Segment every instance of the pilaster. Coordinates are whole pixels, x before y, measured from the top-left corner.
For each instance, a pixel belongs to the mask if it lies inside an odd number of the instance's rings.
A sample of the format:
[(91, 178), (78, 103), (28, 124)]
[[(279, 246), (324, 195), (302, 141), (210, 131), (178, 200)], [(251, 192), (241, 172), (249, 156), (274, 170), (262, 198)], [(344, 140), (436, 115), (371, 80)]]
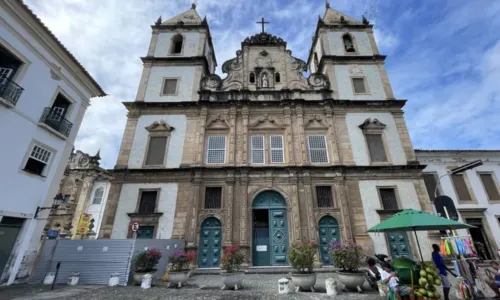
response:
[[(290, 191), (291, 203), (291, 228), (289, 230), (291, 234), (290, 244), (297, 244), (301, 242), (300, 226), (299, 203), (299, 191), (297, 187), (298, 183), (297, 175), (295, 171), (290, 171), (289, 178), (291, 193)], [(290, 213), (290, 208), (287, 212)]]
[(236, 143), (235, 144), (236, 138), (236, 108), (232, 105), (229, 110), (229, 122), (230, 126), (229, 130), (228, 147), (228, 162), (226, 162), (230, 165), (235, 165), (235, 161)]
[(200, 112), (198, 124), (199, 124), (198, 129), (196, 135), (197, 142), (196, 146), (197, 148), (197, 152), (195, 164), (199, 166), (203, 165), (205, 140), (205, 134), (208, 111), (206, 107), (201, 107)]
[(338, 145), (339, 155), (342, 165), (354, 165), (353, 155), (352, 153), (351, 144), (348, 132), (346, 120), (346, 116), (347, 110), (335, 110), (333, 116), (334, 122), (334, 126), (336, 133), (336, 138)]
[(298, 105), (296, 109), (296, 116), (298, 132), (299, 136), (300, 154), (300, 160), (299, 164), (301, 165), (308, 164), (308, 161), (306, 139), (304, 129), (304, 119), (303, 110), (301, 105)]
[(248, 246), (249, 242), (247, 239), (248, 230), (247, 225), (247, 216), (249, 216), (248, 211), (247, 205), (248, 201), (248, 184), (249, 180), (248, 175), (248, 171), (241, 171), (240, 180), (240, 210), (240, 244), (243, 246)]
[(202, 181), (202, 177), (200, 172), (195, 172), (192, 180), (193, 186), (193, 192), (191, 197), (187, 199), (189, 203), (187, 207), (186, 225), (185, 227), (187, 232), (186, 234), (187, 240), (187, 244), (191, 246), (196, 244), (196, 237), (198, 218), (198, 214), (199, 208), (198, 206), (199, 202), (201, 185)]
[(248, 131), (249, 115), (249, 111), (248, 106), (243, 106), (242, 110), (243, 128), (243, 136), (241, 137), (243, 140), (243, 147), (242, 164), (244, 165), (248, 165), (248, 138)]
[(225, 230), (223, 246), (231, 246), (233, 237), (233, 213), (234, 191), (234, 185), (235, 181), (233, 172), (228, 172), (226, 176), (226, 181), (225, 213), (224, 232)]
[(403, 149), (405, 153), (406, 159), (408, 161), (416, 161), (415, 151), (414, 150), (408, 130), (404, 118), (404, 113), (402, 112), (393, 112), (392, 114), (395, 122)]
[(331, 108), (332, 107), (325, 107), (324, 112), (324, 113), (326, 117), (326, 123), (328, 126), (329, 137), (326, 138), (330, 140), (328, 144), (332, 149), (331, 150), (332, 154), (331, 161), (332, 164), (337, 165), (341, 163), (339, 157), (338, 142), (336, 137), (336, 133), (335, 126), (333, 119), (333, 112)]
[(284, 117), (285, 121), (286, 131), (285, 141), (284, 141), (286, 149), (288, 150), (288, 164), (291, 165), (295, 165), (295, 156), (293, 144), (293, 128), (291, 118), (291, 110), (289, 106), (286, 106), (283, 110)]
[(309, 173), (304, 173), (303, 175), (304, 189), (304, 194), (307, 207), (307, 218), (308, 235), (309, 241), (316, 241), (316, 235), (317, 237), (315, 226), (316, 223), (315, 218), (313, 211), (313, 198), (312, 193), (311, 178)]
[(140, 80), (139, 85), (138, 91), (136, 97), (136, 101), (145, 101), (145, 96), (149, 79), (150, 73), (151, 73), (152, 65), (151, 63), (144, 63), (143, 68), (143, 69)]
[(120, 150), (115, 168), (116, 169), (126, 169), (128, 166), (128, 162), (132, 146), (136, 128), (138, 122), (139, 114), (135, 112), (129, 111), (126, 125), (123, 136), (121, 145)]

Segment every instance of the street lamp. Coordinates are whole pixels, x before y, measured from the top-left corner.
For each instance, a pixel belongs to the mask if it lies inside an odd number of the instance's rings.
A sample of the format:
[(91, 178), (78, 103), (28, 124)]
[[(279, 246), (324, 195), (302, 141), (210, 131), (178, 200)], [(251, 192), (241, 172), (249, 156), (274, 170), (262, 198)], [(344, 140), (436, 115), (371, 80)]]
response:
[(60, 193), (58, 193), (53, 199), (54, 201), (51, 207), (42, 207), (38, 206), (34, 215), (34, 219), (36, 219), (38, 217), (38, 213), (44, 210), (51, 209), (56, 209), (62, 204), (66, 201), (66, 197)]
[(459, 167), (452, 169), (447, 173), (439, 177), (434, 191), (434, 196), (436, 199), (437, 195), (437, 192), (439, 184), (441, 178), (445, 176), (449, 176), (461, 173), (474, 168), (482, 165), (484, 163), (480, 160), (476, 160), (474, 161)]

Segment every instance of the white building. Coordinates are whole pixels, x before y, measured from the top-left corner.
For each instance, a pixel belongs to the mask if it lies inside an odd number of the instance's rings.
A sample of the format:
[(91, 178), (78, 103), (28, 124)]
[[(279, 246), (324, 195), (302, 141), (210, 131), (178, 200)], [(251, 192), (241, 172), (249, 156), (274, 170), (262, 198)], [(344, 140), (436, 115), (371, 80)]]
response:
[[(466, 230), (460, 230), (458, 234), (470, 234), (474, 242), (480, 242), (485, 245), (486, 258), (491, 259), (498, 258), (500, 246), (500, 187), (498, 179), (500, 178), (500, 150), (416, 150), (416, 156), (420, 163), (427, 165), (423, 172), (424, 179), (431, 201), (434, 197), (437, 182), (439, 182), (436, 194), (449, 196), (454, 202), (460, 221), (476, 226), (478, 228)], [(448, 176), (447, 172), (452, 169), (479, 159), (483, 161), (483, 165), (466, 171), (461, 174)]]
[(13, 283), (16, 278), (20, 279), (27, 277), (36, 253), (49, 210), (42, 210), (35, 219), (37, 207), (51, 207), (77, 134), (90, 98), (105, 95), (102, 89), (84, 68), (27, 6), (21, 1), (5, 0), (0, 2), (0, 141), (0, 155), (2, 159), (0, 171), (0, 242), (0, 264), (1, 282)]

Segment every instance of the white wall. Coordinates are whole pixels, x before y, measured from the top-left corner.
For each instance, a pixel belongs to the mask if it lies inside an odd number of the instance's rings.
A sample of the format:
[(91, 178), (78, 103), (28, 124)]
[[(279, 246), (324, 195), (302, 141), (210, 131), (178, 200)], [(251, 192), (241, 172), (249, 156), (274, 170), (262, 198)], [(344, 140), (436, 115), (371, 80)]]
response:
[(197, 32), (181, 32), (184, 38), (182, 53), (180, 54), (170, 54), (171, 40), (173, 36), (177, 34), (176, 32), (162, 32), (159, 34), (154, 54), (155, 57), (183, 56), (198, 56), (197, 52), (200, 38), (200, 34)]
[(375, 119), (375, 118), (386, 125), (384, 132), (384, 138), (386, 142), (386, 148), (390, 161), (395, 165), (407, 165), (407, 160), (401, 142), (393, 116), (389, 113), (347, 113), (346, 118), (348, 133), (351, 144), (354, 160), (357, 165), (368, 165), (370, 164), (367, 144), (362, 129), (358, 127), (368, 118)]
[[(374, 53), (371, 47), (370, 41), (368, 35), (368, 33), (364, 32), (349, 32), (354, 39), (355, 49), (357, 50), (357, 55), (369, 55), (373, 55)], [(327, 35), (329, 46), (330, 51), (329, 55), (342, 55), (340, 56), (346, 55), (343, 41), (342, 37), (346, 32), (328, 32)], [(356, 54), (348, 54), (351, 55), (356, 55)]]
[[(338, 89), (339, 99), (360, 100), (386, 100), (386, 94), (384, 90), (382, 81), (377, 66), (372, 64), (373, 65), (335, 65), (334, 68)], [(365, 77), (367, 87), (369, 94), (355, 95), (354, 94), (351, 77), (356, 77), (360, 76)]]
[[(94, 227), (93, 231), (97, 233), (99, 232), (100, 226), (102, 224), (102, 220), (108, 196), (110, 185), (111, 185), (109, 181), (95, 181), (92, 190), (90, 194), (90, 198), (88, 201), (88, 206), (85, 211), (86, 213), (91, 214), (94, 221)], [(101, 204), (92, 204), (95, 194), (96, 190), (102, 187), (104, 190), (104, 192)]]
[(171, 238), (177, 198), (178, 185), (175, 183), (163, 184), (123, 184), (115, 217), (111, 239), (125, 239), (127, 236), (130, 224), (130, 218), (126, 213), (131, 213), (136, 211), (137, 206), (139, 199), (139, 189), (160, 189), (157, 207), (157, 212), (163, 213), (159, 220), (156, 236), (157, 239), (167, 239)]
[[(150, 73), (144, 101), (147, 102), (171, 102), (192, 101), (194, 84), (194, 75), (196, 70), (196, 66), (153, 66)], [(163, 86), (164, 78), (178, 78), (178, 86), (176, 95), (167, 96), (161, 95), (161, 90)]]
[[(498, 218), (500, 218), (500, 204), (489, 203), (486, 192), (477, 172), (493, 172), (498, 182), (500, 179), (500, 157), (496, 156), (489, 159), (486, 157), (469, 157), (467, 158), (445, 152), (440, 154), (442, 157), (441, 161), (431, 160), (426, 159), (425, 154), (421, 155), (417, 152), (417, 161), (427, 165), (423, 172), (435, 173), (439, 178), (447, 173), (447, 167), (454, 166), (460, 166), (477, 159), (483, 159), (483, 165), (467, 171), (466, 170), (465, 175), (469, 182), (472, 190), (472, 196), (477, 200), (477, 204), (460, 204), (457, 200), (457, 196), (452, 182), (450, 176), (445, 176), (440, 179), (440, 190), (443, 194), (448, 196), (453, 199), (457, 210), (463, 208), (486, 208), (484, 213), (495, 240), (490, 243), (497, 242), (492, 247), (500, 249), (500, 224)], [(458, 234), (468, 234), (466, 230), (460, 230)], [(460, 221), (465, 221), (459, 213)]]
[[(32, 220), (37, 206), (51, 206), (72, 148), (91, 94), (79, 80), (78, 75), (74, 75), (53, 51), (47, 51), (39, 36), (28, 30), (2, 7), (0, 7), (0, 44), (20, 58), (24, 63), (22, 76), (16, 77), (14, 81), (24, 89), (15, 107), (8, 108), (0, 104), (0, 140), (4, 141), (0, 149), (0, 156), (4, 158), (0, 172), (0, 190), (2, 194), (0, 201), (0, 216), (26, 218), (22, 230), (14, 247), (8, 264), (1, 279), (8, 280), (9, 285), (17, 277), (27, 276), (34, 260), (48, 212), (47, 210), (40, 213), (38, 220)], [(43, 109), (52, 105), (52, 100), (58, 90), (62, 91), (73, 103), (66, 118), (74, 125), (68, 138), (64, 140), (38, 125)], [(33, 139), (54, 150), (48, 170), (44, 177), (30, 174), (23, 171), (25, 157)], [(61, 79), (54, 79), (51, 75), (51, 67)], [(61, 67), (59, 72), (53, 66)]]
[[(362, 203), (367, 225), (367, 229), (371, 228), (381, 222), (380, 216), (375, 210), (382, 209), (381, 202), (378, 195), (377, 186), (396, 186), (396, 190), (400, 201), (401, 208), (404, 209), (411, 208), (417, 210), (421, 210), (414, 184), (410, 181), (400, 180), (360, 180), (359, 185)], [(382, 253), (390, 256), (384, 233), (369, 233), (374, 245), (374, 250), (377, 254)], [(429, 244), (427, 232), (422, 231), (417, 233), (425, 261), (431, 258), (430, 244)], [(419, 257), (418, 249), (412, 247), (412, 254), (414, 259), (420, 258)], [(414, 239), (414, 234), (411, 232), (407, 232), (408, 238), (410, 242)]]
[(185, 115), (140, 115), (135, 132), (129, 159), (128, 166), (130, 168), (142, 168), (145, 157), (146, 149), (148, 142), (149, 133), (145, 128), (154, 122), (163, 120), (171, 126), (175, 128), (171, 133), (168, 144), (166, 166), (168, 168), (179, 168), (182, 158), (183, 145), (184, 143), (187, 119)]

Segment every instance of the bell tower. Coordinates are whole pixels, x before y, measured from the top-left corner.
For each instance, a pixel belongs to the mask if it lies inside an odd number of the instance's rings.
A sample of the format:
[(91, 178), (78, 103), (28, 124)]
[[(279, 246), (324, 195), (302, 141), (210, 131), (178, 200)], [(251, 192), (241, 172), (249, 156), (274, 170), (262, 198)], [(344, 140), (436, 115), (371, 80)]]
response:
[(147, 56), (141, 58), (144, 66), (138, 91), (135, 101), (154, 102), (174, 102), (197, 101), (200, 80), (206, 75), (214, 73), (217, 64), (207, 19), (201, 19), (196, 10), (196, 5), (192, 4), (192, 8), (163, 22), (161, 17), (152, 26), (152, 36)]
[(327, 75), (331, 84), (335, 99), (364, 100), (386, 100), (395, 99), (392, 91), (384, 64), (385, 56), (380, 54), (374, 38), (373, 27), (364, 16), (359, 21), (331, 8), (327, 1), (325, 15), (319, 18), (308, 60), (308, 66), (311, 73), (321, 73)]

